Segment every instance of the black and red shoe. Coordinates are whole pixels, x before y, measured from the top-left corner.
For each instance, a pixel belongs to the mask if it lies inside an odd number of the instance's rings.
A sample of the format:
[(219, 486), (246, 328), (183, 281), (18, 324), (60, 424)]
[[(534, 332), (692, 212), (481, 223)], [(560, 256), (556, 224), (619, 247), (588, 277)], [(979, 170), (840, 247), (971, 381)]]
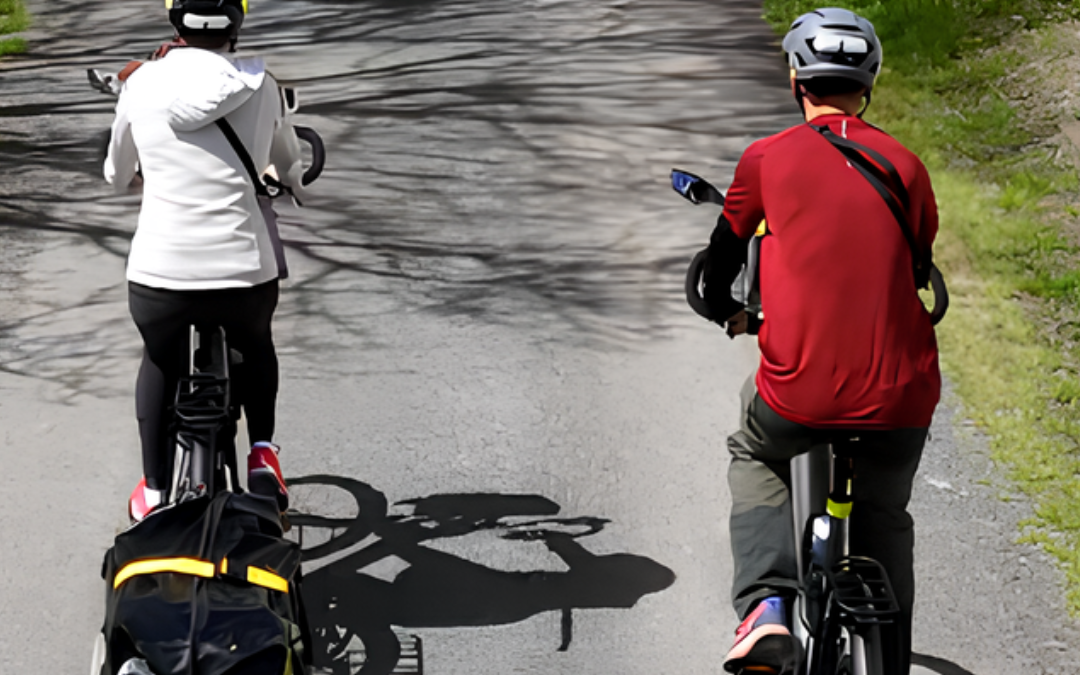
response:
[(132, 492), (129, 499), (128, 508), (129, 518), (132, 523), (140, 522), (153, 510), (162, 504), (162, 492), (157, 490), (153, 490), (147, 487), (146, 478), (143, 477)]
[(278, 456), (279, 447), (271, 443), (263, 441), (254, 444), (248, 456), (248, 490), (255, 494), (276, 499), (279, 509), (283, 513), (287, 510), (289, 502), (288, 490), (279, 465)]

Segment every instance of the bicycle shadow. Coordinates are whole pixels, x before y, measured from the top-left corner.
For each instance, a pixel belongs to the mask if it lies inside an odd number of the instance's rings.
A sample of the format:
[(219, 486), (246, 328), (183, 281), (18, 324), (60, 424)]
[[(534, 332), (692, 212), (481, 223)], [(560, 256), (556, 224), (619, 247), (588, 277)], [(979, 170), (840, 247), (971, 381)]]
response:
[[(290, 522), (300, 534), (301, 545), (312, 529), (338, 534), (303, 550), (304, 571), (302, 590), (312, 641), (314, 666), (348, 674), (348, 649), (355, 636), (364, 644), (363, 675), (387, 675), (393, 671), (401, 654), (401, 645), (391, 626), (406, 628), (492, 626), (519, 622), (546, 611), (562, 612), (560, 651), (568, 650), (572, 637), (572, 609), (633, 607), (643, 595), (667, 589), (676, 579), (672, 570), (648, 558), (626, 553), (596, 555), (576, 540), (600, 531), (608, 521), (597, 517), (557, 518), (558, 504), (537, 495), (443, 494), (397, 502), (396, 506), (412, 507), (411, 515), (392, 515), (384, 495), (366, 483), (342, 476), (316, 475), (290, 479), (289, 486), (314, 485), (344, 489), (356, 503), (357, 515), (350, 518), (333, 518), (310, 513), (289, 513)], [(566, 565), (566, 571), (502, 571), (423, 545), (434, 540), (460, 536), (483, 530), (493, 531), (504, 540), (540, 541)]]
[(975, 675), (972, 672), (952, 662), (945, 659), (924, 654), (913, 653), (911, 662), (912, 666), (920, 666), (938, 675)]

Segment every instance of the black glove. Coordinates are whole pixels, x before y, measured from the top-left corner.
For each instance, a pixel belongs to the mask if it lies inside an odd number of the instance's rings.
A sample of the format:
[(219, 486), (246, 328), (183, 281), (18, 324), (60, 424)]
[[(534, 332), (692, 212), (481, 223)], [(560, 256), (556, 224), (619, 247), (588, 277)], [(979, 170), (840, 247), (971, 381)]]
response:
[(732, 231), (729, 222), (721, 215), (710, 239), (702, 276), (704, 289), (703, 297), (715, 322), (722, 326), (744, 309), (744, 305), (731, 296), (731, 286), (747, 262), (747, 244)]

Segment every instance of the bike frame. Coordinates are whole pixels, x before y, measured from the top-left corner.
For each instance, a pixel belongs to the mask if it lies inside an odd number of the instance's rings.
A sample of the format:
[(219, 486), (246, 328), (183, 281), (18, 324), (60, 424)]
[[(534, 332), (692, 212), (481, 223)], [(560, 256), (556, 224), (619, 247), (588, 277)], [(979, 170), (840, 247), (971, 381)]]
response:
[(191, 497), (236, 489), (237, 461), (235, 447), (236, 423), (239, 417), (239, 405), (234, 396), (235, 390), (231, 365), (237, 361), (228, 346), (224, 329), (219, 326), (191, 325), (189, 331), (186, 375), (179, 380), (173, 412), (174, 436), (173, 474), (168, 496), (168, 503), (183, 501)]
[(848, 533), (848, 519), (853, 509), (852, 488), (855, 477), (851, 457), (834, 455), (834, 444), (817, 447), (791, 460), (792, 511), (799, 575), (799, 592), (794, 613), (794, 634), (804, 646), (804, 660), (799, 669), (800, 675), (884, 675), (881, 631), (898, 629), (899, 607), (884, 568), (876, 560), (851, 555)]

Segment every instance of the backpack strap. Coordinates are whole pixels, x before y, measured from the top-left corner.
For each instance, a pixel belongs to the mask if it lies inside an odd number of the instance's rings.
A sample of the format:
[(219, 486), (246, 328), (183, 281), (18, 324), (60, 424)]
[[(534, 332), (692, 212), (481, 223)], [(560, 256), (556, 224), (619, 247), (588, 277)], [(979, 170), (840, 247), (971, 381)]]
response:
[[(910, 199), (905, 185), (899, 173), (884, 155), (869, 147), (838, 135), (826, 126), (814, 127), (828, 140), (850, 159), (857, 161), (871, 172), (879, 180), (887, 185), (900, 201), (904, 207), (906, 211), (910, 205)], [(872, 161), (867, 163), (867, 158)]]
[[(271, 206), (271, 200), (284, 192), (293, 193), (288, 187), (269, 176), (260, 177), (252, 159), (233, 128), (225, 118), (217, 118), (216, 123), (242, 162), (250, 178), (255, 190), (266, 226), (280, 279), (288, 278), (288, 268), (283, 245), (277, 225), (277, 217)], [(271, 194), (268, 188), (268, 184), (276, 190), (276, 194)]]
[(908, 215), (910, 204), (909, 194), (896, 168), (880, 153), (864, 145), (837, 135), (826, 126), (809, 125), (847, 158), (849, 164), (863, 176), (883, 199), (899, 225), (911, 253), (916, 288), (926, 288), (930, 279), (930, 272), (933, 267), (931, 253), (920, 249), (909, 224)]
[(267, 197), (271, 197), (266, 185), (256, 169), (253, 160), (233, 128), (227, 120), (223, 118), (218, 118), (215, 122), (231, 145), (243, 164), (251, 179), (256, 193), (260, 196)]

